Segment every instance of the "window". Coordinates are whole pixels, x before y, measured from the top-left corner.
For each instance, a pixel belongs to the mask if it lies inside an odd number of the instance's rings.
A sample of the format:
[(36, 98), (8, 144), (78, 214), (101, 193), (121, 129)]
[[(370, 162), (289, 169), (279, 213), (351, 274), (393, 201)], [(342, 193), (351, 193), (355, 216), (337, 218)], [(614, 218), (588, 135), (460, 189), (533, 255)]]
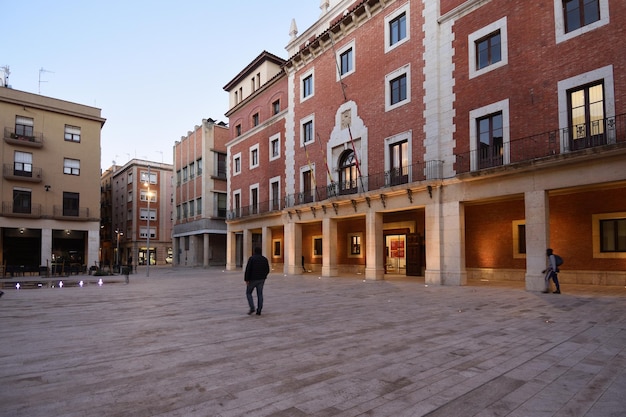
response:
[(314, 95), (314, 83), (313, 74), (312, 70), (303, 75), (301, 78), (301, 92), (300, 97), (302, 101), (311, 97)]
[(280, 133), (269, 138), (270, 146), (270, 161), (280, 158)]
[(563, 11), (565, 26), (565, 32), (567, 33), (600, 20), (600, 7), (599, 0), (563, 0)]
[(128, 175), (127, 182), (128, 184), (132, 184), (133, 182), (133, 176), (132, 172), (129, 172)]
[(14, 213), (31, 214), (31, 190), (15, 188), (13, 191), (13, 207), (12, 212)]
[(493, 114), (477, 119), (478, 147), (478, 159), (479, 169), (502, 165), (503, 163), (503, 125), (502, 112)]
[(600, 252), (621, 252), (626, 253), (626, 218), (622, 218), (618, 219), (610, 219), (600, 220)]
[(512, 222), (512, 232), (513, 254), (513, 259), (521, 259), (526, 258), (526, 229), (525, 220), (516, 220)]
[(385, 31), (384, 35), (385, 49), (386, 53), (407, 42), (410, 38), (410, 2), (406, 2), (406, 5), (400, 7), (385, 17)]
[(189, 173), (190, 179), (193, 179), (195, 176), (195, 162), (191, 162), (189, 165)]
[(479, 70), (493, 64), (501, 61), (501, 37), (499, 29), (497, 32), (492, 33), (486, 37), (475, 42), (476, 54), (476, 69)]
[(182, 204), (183, 214), (183, 219), (186, 219), (188, 216), (188, 204), (189, 203), (185, 202)]
[(390, 165), (389, 175), (390, 185), (395, 185), (408, 183), (409, 179), (409, 169), (408, 140), (390, 144), (389, 154), (390, 160), (389, 167)]
[(338, 75), (337, 80), (351, 74), (355, 71), (355, 41), (352, 41), (337, 51), (336, 55), (338, 71)]
[(217, 203), (217, 216), (220, 217), (224, 218), (226, 217), (227, 207), (227, 194), (223, 193), (216, 193)]
[(469, 70), (469, 78), (471, 79), (509, 64), (508, 63), (508, 42), (507, 19), (508, 18), (504, 17), (472, 33), (468, 36)]
[(313, 258), (318, 258), (322, 257), (323, 253), (323, 240), (322, 236), (315, 236), (311, 239), (313, 239)]
[(510, 160), (509, 149), (510, 134), (509, 129), (509, 100), (506, 99), (481, 108), (470, 111), (470, 158), (471, 170), (475, 170), (502, 165), (509, 164)]
[(556, 43), (562, 42), (596, 29), (609, 23), (609, 0), (554, 0), (554, 7)]
[(189, 211), (190, 217), (194, 217), (195, 215), (195, 202), (196, 201), (193, 200), (189, 201)]
[(216, 154), (217, 160), (217, 175), (219, 178), (223, 178), (225, 179), (227, 175), (227, 171), (226, 162), (227, 155), (223, 153), (218, 153)]
[(157, 201), (156, 192), (153, 190), (149, 191), (144, 189), (140, 189), (140, 201), (148, 201), (148, 195), (150, 195), (150, 202), (155, 202)]
[(64, 137), (65, 141), (78, 142), (80, 142), (81, 138), (81, 128), (75, 126), (65, 125), (65, 132)]
[(14, 156), (14, 175), (28, 177), (32, 177), (33, 168), (32, 161), (32, 153), (30, 153), (15, 151)]
[(236, 218), (237, 217), (241, 216), (241, 192), (238, 190), (233, 193), (233, 204)]
[(180, 185), (181, 183), (181, 170), (177, 170), (176, 175), (176, 179), (177, 185)]
[[(142, 238), (146, 239), (148, 236), (148, 231), (147, 227), (141, 227), (140, 230), (140, 238)], [(156, 238), (156, 229), (154, 228), (150, 228), (150, 238)], [(153, 250), (152, 248), (151, 253)], [(152, 257), (152, 252), (151, 255)]]
[[(203, 161), (202, 158), (198, 158), (196, 162), (197, 170), (197, 175), (199, 176), (201, 175), (203, 171), (202, 164)], [(224, 158), (224, 173), (226, 169), (226, 156), (227, 155), (223, 154)], [(224, 175), (225, 177), (225, 174)]]
[(272, 112), (274, 116), (280, 112), (280, 100), (277, 100), (272, 103)]
[(385, 78), (385, 100), (386, 112), (410, 102), (410, 65), (407, 65), (389, 74)]
[(272, 257), (277, 258), (281, 257), (282, 255), (282, 244), (281, 240), (275, 238), (272, 242)]
[(148, 210), (147, 208), (141, 208), (140, 211), (140, 219), (143, 220), (147, 220), (149, 215), (150, 220), (156, 220), (156, 210), (152, 209)]
[(360, 257), (362, 253), (361, 252), (362, 233), (355, 233), (353, 234), (349, 235), (349, 250), (348, 248), (349, 257)]
[(250, 214), (258, 214), (259, 210), (259, 192), (258, 185), (255, 185), (250, 187)]
[(402, 13), (402, 14), (395, 18), (389, 22), (389, 44), (392, 46), (402, 40), (406, 37), (406, 13)]
[(352, 150), (348, 150), (343, 152), (340, 158), (339, 164), (340, 170), (340, 193), (343, 194), (357, 193), (357, 172), (356, 161), (354, 153)]
[(236, 136), (241, 136), (242, 132), (242, 128), (241, 124), (237, 124), (239, 125), (236, 125)]
[(313, 134), (314, 134), (313, 130), (313, 120), (306, 120), (302, 125), (302, 140), (303, 144), (307, 144), (308, 143), (313, 142), (314, 137)]
[(250, 148), (250, 169), (258, 168), (259, 164), (259, 145), (257, 144)]
[(33, 130), (34, 122), (33, 120), (34, 119), (20, 116), (16, 116), (15, 127), (15, 135), (19, 137), (23, 137), (30, 138), (34, 137), (34, 128)]
[(259, 124), (259, 113), (255, 113), (252, 118), (253, 120), (253, 126), (258, 126)]
[(196, 201), (196, 211), (198, 215), (201, 215), (203, 211), (202, 204), (202, 198), (197, 198)]
[(188, 168), (186, 165), (184, 168), (183, 166), (182, 172), (183, 182), (187, 182), (188, 180)]
[(133, 200), (133, 191), (131, 190), (129, 190), (128, 193), (127, 201), (130, 202), (134, 201)]
[(569, 133), (569, 150), (577, 150), (606, 144), (606, 140), (604, 126), (605, 113), (604, 106), (604, 86), (602, 82), (588, 85), (570, 90), (568, 94), (570, 126)]
[(241, 173), (241, 154), (239, 153), (233, 156), (233, 172), (235, 175)]
[(63, 173), (69, 175), (76, 175), (76, 176), (80, 175), (80, 161), (75, 159), (64, 158), (64, 164)]
[(63, 192), (63, 216), (79, 216), (79, 194), (71, 192)]
[(157, 174), (153, 172), (152, 171), (148, 177), (148, 171), (141, 171), (140, 176), (140, 181), (143, 183), (147, 183), (149, 178), (149, 183), (152, 184), (157, 184)]
[(301, 199), (304, 203), (313, 201), (313, 174), (311, 170), (307, 169), (302, 172), (302, 187), (301, 185), (302, 193), (302, 199)]
[(278, 176), (277, 178), (270, 180), (270, 210), (280, 210), (280, 180)]

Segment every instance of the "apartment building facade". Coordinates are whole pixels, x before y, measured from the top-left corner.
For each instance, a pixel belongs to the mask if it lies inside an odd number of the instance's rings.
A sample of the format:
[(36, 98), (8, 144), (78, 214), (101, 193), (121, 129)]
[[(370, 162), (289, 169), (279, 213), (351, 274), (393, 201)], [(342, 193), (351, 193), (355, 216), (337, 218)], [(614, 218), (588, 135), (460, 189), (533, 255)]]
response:
[[(293, 30), (285, 65), (287, 109), (284, 119), (282, 204), (279, 210), (270, 210), (255, 202), (253, 193), (241, 193), (240, 208), (234, 194), (229, 200), (229, 268), (237, 267), (235, 242), (239, 239), (246, 255), (258, 242), (269, 256), (280, 246), (283, 271), (289, 275), (310, 269), (327, 276), (356, 271), (369, 279), (383, 279), (386, 274), (422, 275), (428, 284), (462, 285), (471, 279), (510, 279), (524, 282), (528, 290), (544, 289), (545, 248), (550, 247), (566, 259), (560, 278), (567, 283), (626, 285), (626, 71), (625, 45), (626, 3), (607, 0), (555, 0), (518, 9), (504, 0), (380, 1), (379, 0), (322, 2), (320, 19), (300, 36)], [(229, 112), (233, 114), (254, 114), (255, 96), (248, 97)], [(271, 164), (263, 157), (253, 176), (266, 180)], [(234, 165), (234, 133), (229, 144), (229, 164)], [(272, 200), (268, 189), (258, 201)], [(238, 181), (229, 169), (229, 185)], [(268, 139), (256, 141), (266, 147)], [(241, 170), (253, 171), (245, 163)]]
[(226, 123), (208, 119), (202, 119), (202, 124), (196, 127), (185, 136), (175, 143), (173, 151), (174, 157), (175, 189), (173, 203), (175, 213), (173, 231), (173, 265), (205, 267), (226, 264), (226, 225), (225, 221), (227, 204), (226, 185), (226, 143), (229, 138), (229, 129)]
[(3, 170), (0, 192), (3, 210), (0, 214), (0, 252), (3, 273), (41, 272), (44, 267), (50, 272), (78, 272), (96, 264), (99, 258), (100, 198), (99, 191), (101, 129), (105, 122), (100, 109), (0, 86), (0, 124), (3, 136), (1, 157)]
[(102, 186), (105, 191), (110, 187), (110, 202), (105, 199), (102, 205), (111, 207), (110, 218), (103, 216), (102, 231), (104, 237), (102, 262), (106, 265), (127, 265), (132, 263), (133, 267), (147, 265), (163, 265), (169, 262), (169, 257), (172, 253), (172, 231), (173, 165), (140, 159), (132, 159), (123, 166), (113, 166), (105, 172), (102, 178)]

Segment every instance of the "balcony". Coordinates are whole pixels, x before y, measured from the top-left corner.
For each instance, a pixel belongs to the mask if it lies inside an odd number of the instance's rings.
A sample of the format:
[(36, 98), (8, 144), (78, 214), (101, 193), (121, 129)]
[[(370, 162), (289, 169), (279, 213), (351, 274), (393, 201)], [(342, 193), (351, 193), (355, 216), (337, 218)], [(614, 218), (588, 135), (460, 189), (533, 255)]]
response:
[(472, 172), (512, 165), (521, 164), (565, 154), (574, 154), (589, 149), (601, 150), (626, 143), (626, 114), (620, 115), (584, 124), (542, 133), (513, 140), (507, 143), (500, 143), (494, 146), (482, 146), (478, 149), (469, 152), (457, 154), (455, 167), (457, 174)]
[(32, 218), (42, 218), (42, 208), (41, 204), (30, 204), (26, 206), (15, 206), (12, 202), (2, 201), (2, 216), (9, 217)]
[(95, 220), (101, 220), (99, 219), (91, 219), (89, 215), (89, 208), (69, 208), (55, 205), (53, 208), (53, 218), (61, 220), (74, 220), (78, 221)]
[(3, 164), (3, 177), (8, 180), (29, 182), (38, 183), (42, 181), (42, 168), (32, 167), (31, 166), (31, 170), (22, 168), (23, 169), (16, 169), (20, 167), (18, 167), (14, 164)]
[(5, 142), (13, 145), (26, 147), (37, 148), (41, 148), (43, 145), (43, 134), (38, 132), (34, 132), (32, 136), (19, 135), (15, 133), (15, 128), (4, 127), (4, 138)]

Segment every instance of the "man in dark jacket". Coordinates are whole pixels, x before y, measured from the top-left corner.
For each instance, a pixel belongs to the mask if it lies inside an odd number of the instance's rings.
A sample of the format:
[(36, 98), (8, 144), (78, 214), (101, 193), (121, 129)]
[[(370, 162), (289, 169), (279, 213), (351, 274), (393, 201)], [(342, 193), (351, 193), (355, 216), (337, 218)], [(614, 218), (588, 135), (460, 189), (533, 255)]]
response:
[(252, 294), (255, 288), (257, 293), (257, 305), (256, 314), (260, 316), (263, 306), (263, 288), (266, 278), (270, 271), (269, 262), (263, 255), (260, 247), (256, 247), (254, 250), (254, 254), (249, 258), (245, 270), (244, 279), (247, 285), (246, 294), (250, 309), (247, 315), (250, 315), (255, 312), (254, 302)]

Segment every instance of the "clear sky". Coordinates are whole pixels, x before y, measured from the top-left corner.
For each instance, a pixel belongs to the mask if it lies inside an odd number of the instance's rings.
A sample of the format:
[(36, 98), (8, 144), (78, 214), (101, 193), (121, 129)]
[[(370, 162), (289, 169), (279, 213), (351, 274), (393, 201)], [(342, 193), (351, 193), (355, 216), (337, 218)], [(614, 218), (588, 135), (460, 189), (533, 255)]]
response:
[(8, 65), (10, 69), (9, 84), (15, 89), (100, 108), (106, 121), (101, 134), (101, 168), (106, 169), (116, 161), (119, 166), (134, 158), (171, 163), (173, 144), (207, 117), (228, 122), (224, 115), (228, 109), (228, 97), (223, 87), (264, 50), (286, 59), (291, 20), (295, 18), (299, 33), (303, 33), (320, 15), (319, 0), (183, 0), (173, 1), (151, 0), (0, 0), (0, 26), (4, 30), (0, 49), (0, 67)]

